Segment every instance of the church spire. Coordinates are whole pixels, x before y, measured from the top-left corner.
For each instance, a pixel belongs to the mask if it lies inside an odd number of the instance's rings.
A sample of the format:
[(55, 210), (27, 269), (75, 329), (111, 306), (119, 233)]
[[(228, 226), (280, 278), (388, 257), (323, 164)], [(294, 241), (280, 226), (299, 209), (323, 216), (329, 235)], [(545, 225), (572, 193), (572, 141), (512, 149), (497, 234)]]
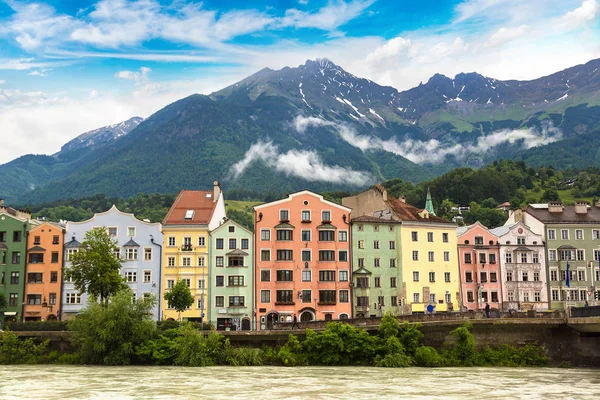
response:
[(426, 209), (428, 213), (434, 216), (436, 216), (436, 214), (433, 205), (429, 188), (428, 187), (427, 193), (425, 209)]

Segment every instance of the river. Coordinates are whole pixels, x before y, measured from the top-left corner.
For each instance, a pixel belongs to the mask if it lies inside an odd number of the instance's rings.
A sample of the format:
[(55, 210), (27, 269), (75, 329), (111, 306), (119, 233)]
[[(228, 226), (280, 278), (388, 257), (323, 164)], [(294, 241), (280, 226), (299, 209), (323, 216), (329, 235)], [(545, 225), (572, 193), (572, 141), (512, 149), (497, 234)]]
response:
[(507, 399), (511, 398), (534, 399), (600, 399), (600, 370), (583, 369), (527, 368), (455, 368), (433, 369), (416, 368), (396, 369), (349, 367), (217, 367), (195, 368), (165, 367), (114, 367), (33, 365), (29, 366), (0, 366), (0, 399), (180, 399), (193, 398), (228, 399), (364, 399), (368, 398), (387, 399), (409, 398), (414, 399)]

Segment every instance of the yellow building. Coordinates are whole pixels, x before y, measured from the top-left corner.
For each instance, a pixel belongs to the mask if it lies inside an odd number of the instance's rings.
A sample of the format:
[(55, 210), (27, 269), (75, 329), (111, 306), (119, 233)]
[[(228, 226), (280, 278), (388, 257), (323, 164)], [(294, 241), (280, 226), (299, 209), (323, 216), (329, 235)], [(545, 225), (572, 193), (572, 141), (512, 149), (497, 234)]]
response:
[(182, 319), (201, 322), (208, 320), (209, 273), (212, 262), (209, 252), (209, 231), (213, 230), (221, 224), (226, 216), (223, 195), (220, 189), (219, 183), (215, 181), (213, 191), (200, 191), (182, 190), (163, 221), (163, 232), (164, 236), (161, 291), (162, 311), (161, 319), (178, 319), (178, 312), (168, 305), (163, 295), (179, 280), (184, 280), (190, 289), (195, 301), (190, 308), (181, 314)]
[[(426, 207), (421, 209), (406, 203), (404, 197), (398, 199), (391, 197), (383, 186), (377, 185), (359, 194), (342, 199), (342, 204), (352, 209), (351, 219), (366, 216), (397, 223), (400, 227), (400, 263), (395, 267), (400, 269), (402, 281), (398, 295), (401, 299), (402, 310), (404, 314), (432, 310), (436, 312), (459, 311), (460, 297), (459, 269), (457, 255), (456, 225), (435, 215), (429, 193), (427, 197)], [(353, 240), (353, 253), (358, 244)], [(353, 266), (353, 271), (359, 270), (360, 265)]]

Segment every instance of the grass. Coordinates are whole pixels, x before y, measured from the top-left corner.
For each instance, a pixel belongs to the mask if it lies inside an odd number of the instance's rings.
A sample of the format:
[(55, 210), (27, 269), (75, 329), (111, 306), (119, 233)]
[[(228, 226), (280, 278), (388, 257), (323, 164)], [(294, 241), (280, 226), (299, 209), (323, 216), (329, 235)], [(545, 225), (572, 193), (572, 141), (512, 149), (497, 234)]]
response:
[(248, 201), (226, 200), (225, 202), (226, 210), (229, 211), (229, 210), (240, 211), (250, 213), (252, 213), (252, 207), (262, 204), (262, 202)]
[[(573, 205), (575, 200), (587, 200), (591, 204), (593, 204), (593, 197), (575, 197), (572, 192), (572, 189), (568, 189), (564, 190), (559, 190), (557, 191), (561, 200), (564, 205)], [(526, 198), (533, 197), (539, 198), (538, 200), (542, 197), (544, 190), (542, 189), (536, 192), (534, 188), (527, 191)]]

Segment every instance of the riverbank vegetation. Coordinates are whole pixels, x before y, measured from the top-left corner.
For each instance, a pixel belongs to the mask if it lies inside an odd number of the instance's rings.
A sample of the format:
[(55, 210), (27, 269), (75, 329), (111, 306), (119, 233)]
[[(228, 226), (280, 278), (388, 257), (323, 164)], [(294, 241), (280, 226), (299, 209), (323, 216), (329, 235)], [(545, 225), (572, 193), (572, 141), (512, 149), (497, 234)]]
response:
[(280, 366), (370, 366), (394, 368), (407, 367), (500, 366), (515, 367), (548, 365), (548, 360), (542, 347), (529, 345), (517, 348), (505, 345), (494, 348), (478, 349), (468, 324), (453, 330), (451, 344), (439, 350), (422, 344), (424, 336), (417, 324), (401, 323), (389, 313), (382, 319), (378, 332), (372, 334), (342, 322), (332, 322), (320, 333), (307, 328), (303, 341), (292, 333), (284, 345), (275, 348), (266, 346), (259, 348), (233, 346), (227, 338), (214, 331), (201, 331), (191, 324), (174, 322), (156, 324), (150, 317), (153, 299), (131, 300), (131, 292), (123, 290), (111, 298), (108, 304), (93, 303), (67, 325), (72, 333), (72, 344), (74, 352), (61, 355), (48, 351), (48, 341), (37, 344), (31, 339), (22, 340), (11, 332), (5, 332), (0, 338), (0, 364), (31, 363), (61, 363), (107, 365), (168, 365), (198, 367), (219, 365), (242, 366), (275, 365)]

